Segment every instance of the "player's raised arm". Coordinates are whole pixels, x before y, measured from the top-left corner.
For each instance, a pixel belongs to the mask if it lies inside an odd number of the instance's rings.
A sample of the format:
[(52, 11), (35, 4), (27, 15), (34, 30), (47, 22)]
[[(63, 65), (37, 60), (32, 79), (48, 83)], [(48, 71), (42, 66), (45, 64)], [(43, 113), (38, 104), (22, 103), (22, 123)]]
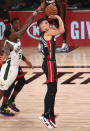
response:
[(65, 31), (63, 22), (61, 18), (57, 15), (52, 15), (54, 16), (50, 16), (50, 18), (56, 19), (54, 18), (58, 19), (59, 25), (59, 27), (57, 28), (51, 28), (47, 31), (45, 33), (46, 38), (48, 36), (55, 36), (61, 34), (65, 33), (63, 32)]
[(20, 36), (24, 34), (26, 30), (30, 25), (33, 21), (35, 16), (37, 15), (37, 11), (35, 11), (32, 16), (31, 14), (28, 19), (26, 21), (23, 27), (17, 32), (16, 31), (14, 35), (16, 36), (14, 37), (22, 37)]
[(39, 7), (38, 6), (37, 10), (40, 11), (45, 8), (46, 4), (44, 0)]

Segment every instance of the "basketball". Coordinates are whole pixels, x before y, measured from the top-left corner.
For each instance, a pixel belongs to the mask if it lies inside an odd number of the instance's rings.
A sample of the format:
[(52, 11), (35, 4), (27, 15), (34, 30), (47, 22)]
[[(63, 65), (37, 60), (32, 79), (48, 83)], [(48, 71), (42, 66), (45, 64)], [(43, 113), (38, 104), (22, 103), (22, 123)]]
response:
[(48, 5), (45, 9), (44, 14), (45, 12), (45, 16), (56, 15), (58, 14), (58, 10), (56, 6), (54, 5)]

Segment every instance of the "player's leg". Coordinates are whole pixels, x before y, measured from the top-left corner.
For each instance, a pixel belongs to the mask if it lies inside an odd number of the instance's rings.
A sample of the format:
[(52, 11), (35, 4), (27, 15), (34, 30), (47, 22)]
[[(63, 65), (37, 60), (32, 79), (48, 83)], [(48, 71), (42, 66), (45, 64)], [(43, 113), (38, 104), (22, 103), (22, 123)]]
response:
[(67, 31), (65, 27), (65, 31), (62, 35), (63, 39), (62, 47), (61, 48), (57, 48), (56, 51), (59, 52), (68, 52), (69, 51), (69, 47), (66, 41), (66, 31)]
[(5, 90), (4, 92), (2, 104), (1, 108), (3, 109), (8, 107), (8, 100), (10, 96), (11, 92), (13, 89), (15, 85), (14, 86), (14, 82), (8, 89), (9, 90)]
[(47, 73), (49, 74), (48, 77), (49, 83), (47, 84), (49, 92), (50, 104), (49, 112), (50, 116), (50, 120), (49, 118), (50, 122), (50, 124), (55, 128), (56, 127), (55, 116), (54, 110), (55, 102), (55, 98), (57, 90), (57, 72), (56, 61), (50, 61), (49, 63), (51, 64), (48, 64), (48, 69), (50, 65), (51, 66), (51, 70), (48, 71), (51, 71)]
[[(47, 86), (47, 90), (46, 95), (44, 101), (44, 114), (40, 117), (39, 118), (43, 123), (47, 125), (47, 123), (49, 127), (48, 128), (52, 129), (53, 126), (55, 128), (56, 127), (55, 116), (54, 112), (55, 98), (57, 90), (57, 83), (55, 82), (51, 82), (53, 83), (48, 83)], [(45, 123), (44, 121), (45, 118)]]
[[(49, 129), (52, 129), (54, 127), (52, 126), (51, 125), (49, 121), (49, 117), (50, 113), (49, 115), (50, 107), (50, 102), (51, 98), (50, 100), (51, 96), (51, 88), (49, 88), (48, 84), (47, 86), (47, 90), (46, 95), (44, 101), (44, 112), (39, 118), (42, 123)], [(48, 77), (48, 70), (47, 63), (48, 62), (44, 61), (42, 67), (43, 70), (46, 75), (47, 79)]]
[(26, 81), (25, 80), (24, 76), (20, 78), (19, 77), (17, 83), (14, 88), (13, 92), (8, 102), (9, 103), (9, 107), (13, 110), (17, 112), (21, 111), (17, 108), (17, 107), (15, 103), (15, 99), (19, 92), (21, 91), (24, 86)]
[(4, 92), (3, 90), (0, 90), (0, 101), (2, 99)]
[[(63, 11), (62, 10), (63, 14), (62, 15), (63, 15), (63, 19), (65, 28), (65, 32), (62, 34), (63, 42), (61, 48), (56, 48), (56, 52), (68, 52), (69, 51), (69, 47), (66, 41), (66, 36), (67, 32), (66, 25), (66, 18), (67, 8), (67, 4), (65, 4), (63, 5), (62, 3)], [(58, 14), (60, 15), (62, 14)]]
[(0, 113), (6, 116), (14, 116), (15, 114), (11, 112), (8, 108), (8, 99), (10, 95), (14, 85), (12, 85), (9, 89), (4, 91), (3, 101), (1, 106), (0, 109)]
[(6, 90), (12, 85), (16, 78), (18, 73), (18, 67), (12, 66), (11, 65), (11, 60), (9, 60), (4, 64), (3, 65), (1, 69), (0, 78), (0, 89), (2, 90)]
[[(7, 62), (7, 63), (2, 66), (1, 73), (1, 81), (2, 87), (1, 85), (1, 90), (7, 90), (9, 87), (14, 81), (17, 75), (17, 71), (19, 70), (16, 70), (14, 71), (15, 68), (11, 68), (10, 65), (10, 61)], [(5, 98), (5, 103), (3, 103), (0, 109), (0, 113), (7, 116), (14, 116), (14, 113), (10, 112), (11, 111), (7, 109), (7, 105), (6, 101), (7, 101)], [(4, 68), (4, 72), (3, 70)]]
[(50, 107), (51, 103), (50, 105), (52, 99), (51, 96), (52, 88), (50, 87), (50, 83), (48, 83), (47, 86), (47, 90), (46, 95), (44, 101), (44, 114), (42, 114), (39, 118), (40, 120), (47, 128), (52, 129), (53, 127), (50, 122)]
[(7, 63), (5, 64), (1, 67), (0, 76), (0, 101), (4, 93), (4, 87), (6, 83), (7, 82), (3, 79), (5, 76), (6, 71), (8, 74), (8, 69), (7, 71), (8, 67), (8, 64)]
[(67, 8), (67, 4), (64, 4), (63, 7), (63, 15), (65, 28), (65, 31), (62, 36), (63, 36), (63, 42), (62, 47), (62, 51), (66, 51), (65, 52), (69, 50), (68, 43), (67, 45), (66, 38), (67, 31), (66, 26), (66, 18)]
[(2, 114), (6, 116), (14, 116), (14, 113), (11, 112), (7, 107), (8, 107), (8, 103), (7, 103), (8, 101), (8, 97), (4, 97), (4, 93), (7, 91), (0, 90), (0, 100), (3, 96), (3, 102), (0, 108), (0, 114)]
[(11, 94), (11, 93), (15, 86), (14, 82), (8, 89), (8, 91), (7, 89), (4, 93), (3, 102), (3, 104), (6, 103), (8, 104), (8, 100)]
[(48, 83), (50, 84), (49, 87), (50, 89), (51, 87), (51, 95), (50, 108), (50, 119), (49, 120), (51, 125), (55, 128), (56, 127), (55, 116), (54, 108), (55, 104), (55, 98), (57, 90), (57, 82), (56, 81), (52, 83)]

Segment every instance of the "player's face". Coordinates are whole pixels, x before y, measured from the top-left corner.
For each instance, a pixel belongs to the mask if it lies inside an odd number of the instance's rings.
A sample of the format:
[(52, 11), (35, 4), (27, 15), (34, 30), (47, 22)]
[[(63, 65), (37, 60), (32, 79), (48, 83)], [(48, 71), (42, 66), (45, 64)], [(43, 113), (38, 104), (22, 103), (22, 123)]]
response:
[(15, 20), (13, 24), (13, 28), (15, 31), (19, 31), (20, 29), (20, 20)]
[(50, 25), (47, 20), (44, 20), (40, 25), (40, 29), (43, 31), (45, 31), (49, 30), (50, 26)]

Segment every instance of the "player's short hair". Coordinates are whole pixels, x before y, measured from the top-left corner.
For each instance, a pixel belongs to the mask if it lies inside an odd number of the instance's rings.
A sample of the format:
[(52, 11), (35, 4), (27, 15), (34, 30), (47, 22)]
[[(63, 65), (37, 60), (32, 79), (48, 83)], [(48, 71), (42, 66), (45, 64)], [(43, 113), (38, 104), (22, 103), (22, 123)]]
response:
[(17, 17), (13, 18), (11, 21), (12, 26), (13, 24), (16, 20), (21, 20)]
[(40, 25), (43, 21), (48, 20), (46, 18), (42, 18), (37, 21), (37, 25), (40, 26)]
[(11, 33), (11, 26), (8, 26), (4, 32), (4, 38), (5, 36), (8, 40)]

